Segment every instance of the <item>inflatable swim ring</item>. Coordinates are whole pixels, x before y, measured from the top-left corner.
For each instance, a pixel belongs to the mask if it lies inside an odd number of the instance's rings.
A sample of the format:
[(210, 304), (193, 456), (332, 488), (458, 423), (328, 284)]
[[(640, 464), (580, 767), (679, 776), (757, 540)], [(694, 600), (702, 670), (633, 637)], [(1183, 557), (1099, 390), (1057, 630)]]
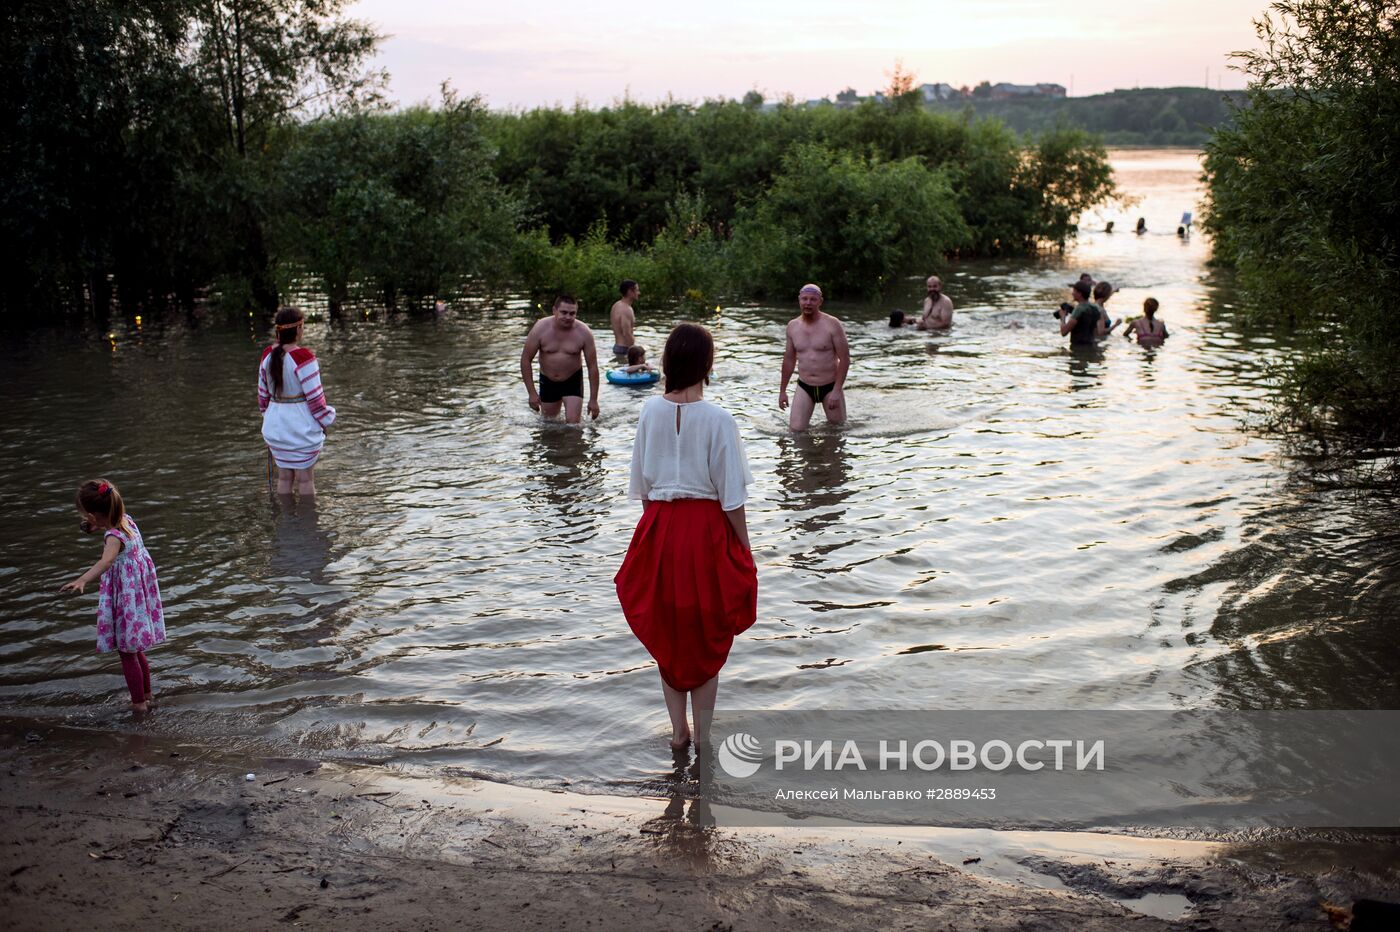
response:
[(612, 384), (625, 385), (647, 385), (652, 384), (660, 380), (660, 373), (643, 371), (629, 374), (621, 369), (611, 369), (606, 372), (606, 380)]

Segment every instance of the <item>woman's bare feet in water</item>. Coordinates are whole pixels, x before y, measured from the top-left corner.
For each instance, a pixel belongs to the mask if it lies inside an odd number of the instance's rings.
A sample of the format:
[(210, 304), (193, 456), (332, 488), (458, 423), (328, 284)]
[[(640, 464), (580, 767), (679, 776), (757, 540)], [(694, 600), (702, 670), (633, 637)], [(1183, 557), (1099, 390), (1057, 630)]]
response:
[(131, 709), (134, 714), (138, 716), (142, 716), (149, 712), (149, 703), (146, 701), (138, 703), (135, 702), (131, 703)]
[(670, 742), (670, 748), (674, 751), (679, 751), (684, 749), (691, 744), (691, 734), (687, 731), (678, 736), (674, 732)]
[(156, 702), (154, 694), (148, 692), (145, 697), (145, 702), (148, 708), (153, 710), (156, 706)]

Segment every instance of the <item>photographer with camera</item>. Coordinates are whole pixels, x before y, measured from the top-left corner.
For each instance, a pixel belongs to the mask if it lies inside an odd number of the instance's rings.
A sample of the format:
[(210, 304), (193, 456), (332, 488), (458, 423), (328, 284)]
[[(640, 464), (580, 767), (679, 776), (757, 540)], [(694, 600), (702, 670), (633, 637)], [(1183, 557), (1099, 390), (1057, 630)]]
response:
[(1082, 280), (1071, 286), (1077, 304), (1071, 308), (1066, 302), (1054, 315), (1060, 322), (1060, 335), (1071, 335), (1071, 346), (1094, 346), (1103, 314), (1090, 300), (1092, 288)]

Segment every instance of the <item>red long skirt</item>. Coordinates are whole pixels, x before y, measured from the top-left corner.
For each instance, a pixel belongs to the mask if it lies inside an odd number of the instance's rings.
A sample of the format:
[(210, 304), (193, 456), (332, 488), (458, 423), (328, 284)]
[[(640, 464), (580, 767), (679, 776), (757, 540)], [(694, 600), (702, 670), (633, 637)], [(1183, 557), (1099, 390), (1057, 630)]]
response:
[(749, 628), (756, 619), (757, 581), (754, 559), (745, 549), (716, 500), (686, 499), (651, 504), (638, 522), (626, 556), (615, 580), (619, 601), (631, 629), (658, 664), (664, 683), (683, 692), (695, 689), (714, 677), (725, 663), (734, 637)]

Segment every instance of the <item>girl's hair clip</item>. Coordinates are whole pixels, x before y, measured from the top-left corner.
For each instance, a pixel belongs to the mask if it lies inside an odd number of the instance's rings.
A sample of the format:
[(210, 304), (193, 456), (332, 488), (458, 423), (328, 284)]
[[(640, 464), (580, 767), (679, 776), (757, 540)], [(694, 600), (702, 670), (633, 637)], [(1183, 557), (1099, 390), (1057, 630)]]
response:
[(299, 320), (294, 322), (279, 324), (275, 325), (277, 330), (284, 330), (293, 329), (301, 325), (305, 320)]
[(111, 490), (111, 486), (108, 482), (103, 482), (98, 485), (98, 487), (96, 491), (98, 495), (105, 495)]

